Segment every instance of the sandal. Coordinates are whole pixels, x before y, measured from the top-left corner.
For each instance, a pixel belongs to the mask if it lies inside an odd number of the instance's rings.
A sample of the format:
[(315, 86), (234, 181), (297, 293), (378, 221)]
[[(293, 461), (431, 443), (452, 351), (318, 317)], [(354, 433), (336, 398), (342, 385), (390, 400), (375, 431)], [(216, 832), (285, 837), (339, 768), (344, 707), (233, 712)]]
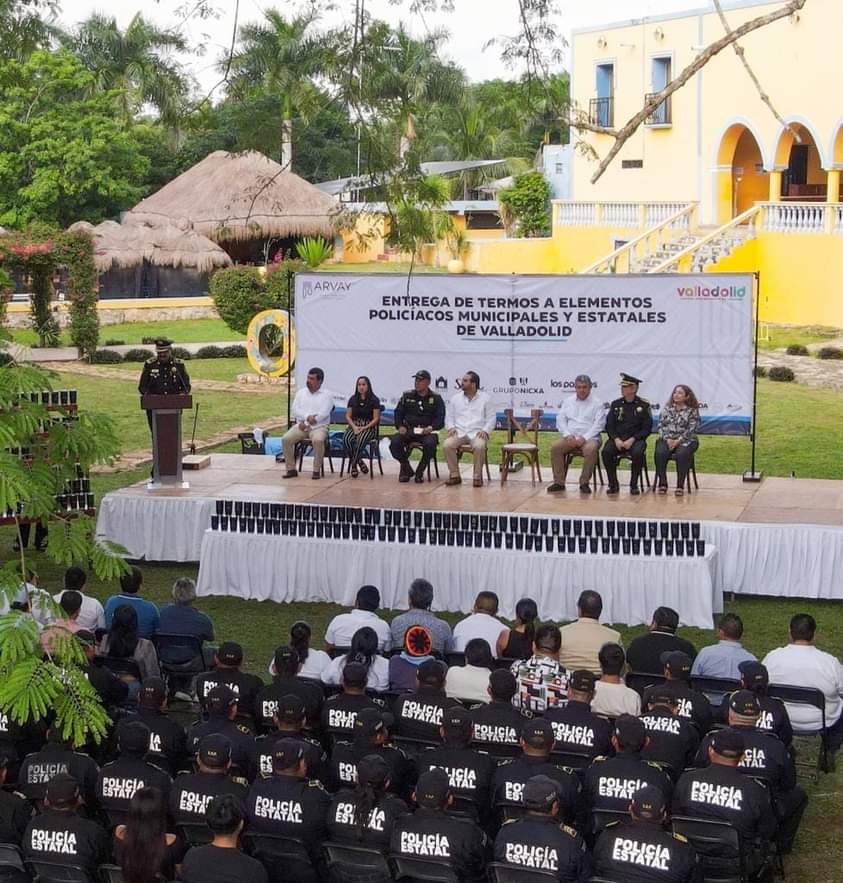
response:
[(359, 469), (362, 474), (368, 474), (369, 470), (368, 467), (365, 462), (361, 461), (358, 464)]

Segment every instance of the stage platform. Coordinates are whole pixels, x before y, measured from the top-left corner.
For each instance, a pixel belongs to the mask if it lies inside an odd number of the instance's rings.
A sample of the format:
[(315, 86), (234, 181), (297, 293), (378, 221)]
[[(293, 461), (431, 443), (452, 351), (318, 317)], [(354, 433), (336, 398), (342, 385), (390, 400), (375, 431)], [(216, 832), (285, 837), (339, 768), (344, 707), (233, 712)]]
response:
[(619, 497), (608, 497), (602, 487), (588, 497), (578, 494), (576, 469), (570, 470), (566, 494), (547, 495), (550, 467), (541, 470), (545, 482), (532, 484), (528, 470), (515, 473), (501, 486), (496, 466), (492, 466), (492, 482), (479, 489), (472, 486), (470, 461), (462, 466), (463, 485), (446, 488), (447, 468), (440, 462), (440, 479), (431, 482), (398, 484), (398, 463), (384, 461), (384, 475), (349, 477), (330, 472), (318, 482), (311, 479), (309, 460), (298, 478), (282, 480), (284, 466), (263, 455), (213, 454), (209, 469), (185, 473), (191, 488), (147, 492), (144, 482), (107, 494), (101, 502), (97, 534), (126, 546), (132, 558), (159, 561), (198, 561), (216, 498), (377, 508), (528, 513), (577, 517), (702, 521), (702, 536), (718, 549), (716, 582), (718, 590), (750, 594), (818, 598), (843, 598), (843, 482), (805, 479), (767, 478), (759, 484), (744, 484), (740, 476), (699, 474), (700, 490), (679, 498), (646, 493), (634, 498), (628, 494), (628, 474), (620, 473), (622, 489)]

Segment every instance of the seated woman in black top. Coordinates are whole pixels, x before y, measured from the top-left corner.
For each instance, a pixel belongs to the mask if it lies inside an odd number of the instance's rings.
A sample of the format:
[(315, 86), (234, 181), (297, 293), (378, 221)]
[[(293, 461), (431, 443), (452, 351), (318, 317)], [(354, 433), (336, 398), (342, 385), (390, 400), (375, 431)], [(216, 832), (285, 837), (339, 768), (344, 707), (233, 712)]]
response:
[(371, 441), (377, 436), (382, 404), (372, 390), (370, 379), (364, 375), (357, 378), (355, 394), (350, 397), (347, 404), (346, 420), (348, 427), (343, 437), (343, 445), (348, 459), (351, 477), (357, 477), (359, 468), (364, 474), (369, 471), (363, 457)]
[(517, 659), (529, 659), (533, 652), (533, 643), (535, 635), (535, 624), (538, 617), (538, 612), (536, 602), (528, 598), (523, 598), (517, 603), (515, 611), (516, 617), (515, 627), (506, 632), (502, 632), (497, 641), (497, 653), (500, 658)]

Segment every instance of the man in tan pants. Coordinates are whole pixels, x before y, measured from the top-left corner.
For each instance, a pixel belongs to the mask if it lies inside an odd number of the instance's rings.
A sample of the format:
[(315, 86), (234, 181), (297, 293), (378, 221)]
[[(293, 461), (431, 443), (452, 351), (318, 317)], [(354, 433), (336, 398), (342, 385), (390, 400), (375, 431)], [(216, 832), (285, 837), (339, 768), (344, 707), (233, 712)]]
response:
[(473, 371), (467, 371), (463, 377), (461, 391), (452, 397), (447, 406), (445, 424), (448, 436), (444, 443), (444, 452), (450, 475), (445, 485), (452, 486), (461, 484), (458, 461), (458, 449), (463, 445), (471, 445), (473, 452), (473, 486), (478, 487), (482, 486), (486, 447), (491, 432), (494, 428), (496, 419), (495, 409), (488, 394), (479, 390), (479, 375)]
[(579, 482), (580, 493), (591, 494), (590, 481), (597, 463), (600, 444), (600, 434), (605, 425), (606, 407), (593, 392), (593, 385), (589, 376), (583, 374), (575, 377), (575, 394), (563, 401), (557, 416), (557, 428), (561, 437), (551, 446), (551, 462), (554, 482), (548, 487), (548, 493), (565, 492), (565, 478), (564, 459), (566, 454), (573, 452), (583, 456), (583, 464)]
[(333, 405), (333, 396), (322, 388), (324, 373), (321, 368), (313, 368), (308, 371), (305, 388), (297, 391), (291, 409), (291, 416), (295, 423), (282, 438), (285, 462), (288, 469), (282, 477), (286, 479), (297, 476), (295, 457), (295, 447), (298, 442), (309, 441), (313, 449), (313, 479), (321, 479), (324, 453)]

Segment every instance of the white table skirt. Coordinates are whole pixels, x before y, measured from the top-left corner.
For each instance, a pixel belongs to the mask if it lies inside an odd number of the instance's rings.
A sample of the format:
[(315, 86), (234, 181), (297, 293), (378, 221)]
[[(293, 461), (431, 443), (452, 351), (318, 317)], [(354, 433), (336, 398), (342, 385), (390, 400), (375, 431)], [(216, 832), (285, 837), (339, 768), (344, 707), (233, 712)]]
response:
[(717, 549), (707, 545), (705, 558), (676, 558), (523, 552), (360, 541), (243, 534), (208, 530), (203, 537), (197, 590), (199, 595), (227, 595), (280, 602), (329, 601), (352, 607), (358, 587), (370, 582), (380, 589), (382, 607), (405, 608), (407, 590), (413, 579), (422, 576), (434, 584), (436, 609), (469, 612), (478, 591), (485, 589), (497, 592), (502, 616), (512, 619), (518, 599), (527, 596), (534, 598), (543, 618), (572, 619), (576, 617), (576, 600), (583, 589), (597, 589), (603, 597), (603, 622), (630, 624), (650, 623), (655, 607), (666, 604), (679, 612), (682, 624), (711, 629), (713, 613), (722, 612), (722, 594), (717, 585)]

